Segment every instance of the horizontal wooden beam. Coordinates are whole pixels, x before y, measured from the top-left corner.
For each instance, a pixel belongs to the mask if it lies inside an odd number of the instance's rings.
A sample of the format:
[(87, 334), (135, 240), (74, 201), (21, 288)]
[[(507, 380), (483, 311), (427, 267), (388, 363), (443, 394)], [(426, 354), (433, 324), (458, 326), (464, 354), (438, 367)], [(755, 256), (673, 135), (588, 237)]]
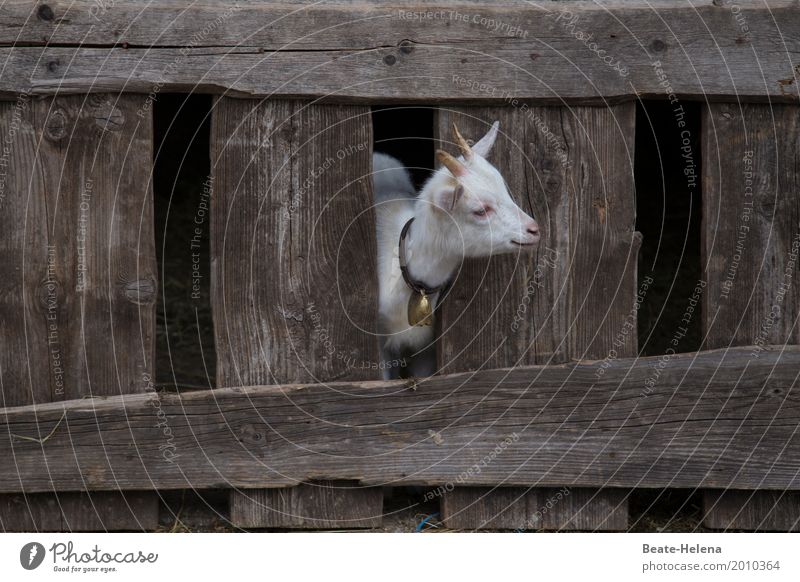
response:
[(319, 479), (352, 480), (368, 485), (389, 484), (620, 487), (691, 487), (800, 490), (800, 399), (796, 385), (800, 368), (800, 346), (720, 350), (658, 358), (618, 359), (435, 376), (414, 386), (398, 381), (227, 388), (181, 394), (145, 394), (72, 401), (0, 410), (0, 492), (233, 487), (281, 487)]
[(800, 7), (792, 0), (722, 2), (673, 0), (619, 2), (529, 3), (523, 1), (436, 3), (411, 2), (381, 3), (328, 2), (305, 5), (258, 2), (216, 4), (163, 0), (105, 3), (94, 0), (42, 3), (6, 1), (0, 15), (0, 59), (4, 64), (0, 82), (0, 94), (7, 99), (20, 92), (39, 94), (127, 91), (137, 92), (194, 91), (239, 95), (382, 102), (502, 102), (510, 98), (535, 99), (545, 102), (599, 102), (674, 94), (699, 99), (797, 100), (798, 94), (795, 65), (800, 59)]

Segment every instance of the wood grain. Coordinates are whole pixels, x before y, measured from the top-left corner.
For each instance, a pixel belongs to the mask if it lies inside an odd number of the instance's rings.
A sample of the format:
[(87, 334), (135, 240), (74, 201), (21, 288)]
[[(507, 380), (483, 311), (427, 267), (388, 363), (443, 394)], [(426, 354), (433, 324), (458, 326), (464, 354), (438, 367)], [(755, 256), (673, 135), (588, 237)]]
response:
[[(149, 112), (142, 112), (143, 96), (98, 95), (34, 100), (22, 94), (15, 103), (0, 103), (0, 130), (5, 139), (0, 189), (0, 308), (0, 330), (4, 347), (0, 350), (0, 386), (5, 407), (75, 399), (91, 396), (140, 393), (152, 387), (154, 359), (156, 276), (153, 204), (149, 170), (152, 165), (152, 120)], [(56, 506), (67, 513), (48, 522), (33, 520), (46, 528), (61, 523), (79, 528), (92, 526), (77, 515), (86, 504), (65, 502)], [(106, 514), (105, 527), (130, 529), (132, 521), (112, 511)], [(145, 515), (152, 516), (158, 497), (144, 493), (134, 504), (149, 508)], [(34, 515), (45, 496), (23, 503)], [(19, 507), (24, 500), (5, 499), (4, 508)], [(158, 522), (143, 518), (142, 527), (155, 527)], [(15, 520), (6, 515), (6, 528), (14, 528)]]
[(154, 354), (156, 273), (151, 186), (146, 171), (152, 164), (152, 130), (149, 113), (142, 119), (136, 113), (144, 98), (135, 96), (95, 95), (85, 100), (78, 97), (21, 101), (25, 105), (2, 103), (3, 135), (11, 137), (0, 226), (5, 234), (0, 241), (0, 323), (8, 348), (0, 353), (6, 406), (79, 398), (86, 396), (141, 392), (148, 388)]
[(458, 487), (443, 497), (441, 511), (448, 529), (513, 529), (518, 531), (541, 530), (605, 530), (615, 531), (627, 529), (628, 523), (628, 490), (623, 489), (551, 488), (498, 488)]
[(51, 532), (104, 531), (118, 531), (123, 530), (138, 531), (155, 529), (158, 524), (159, 496), (155, 493), (146, 492), (135, 492), (97, 491), (90, 494), (71, 492), (50, 494), (45, 492), (25, 495), (0, 495), (0, 531)]
[(707, 528), (729, 530), (768, 531), (795, 532), (800, 531), (800, 519), (798, 515), (798, 495), (794, 492), (766, 491), (714, 490), (704, 490), (703, 495), (705, 514), (703, 523)]
[[(703, 172), (705, 191), (703, 207), (703, 253), (708, 284), (704, 297), (707, 337), (706, 344), (710, 348), (762, 343), (779, 344), (800, 344), (800, 327), (796, 324), (800, 311), (800, 285), (795, 281), (800, 247), (800, 173), (796, 154), (800, 145), (800, 107), (747, 104), (739, 106), (719, 104), (710, 106), (703, 116)], [(775, 317), (769, 315), (776, 306)]]
[[(704, 297), (704, 325), (707, 346), (712, 348), (756, 344), (751, 356), (758, 359), (763, 344), (792, 345), (800, 344), (800, 286), (796, 281), (800, 250), (800, 169), (797, 162), (797, 152), (800, 147), (800, 110), (796, 106), (730, 105), (710, 105), (703, 117), (703, 175), (705, 187), (703, 209), (703, 258), (706, 268), (707, 287)], [(746, 494), (730, 490), (722, 494), (712, 491), (704, 493), (707, 526), (743, 529), (776, 530), (796, 529), (800, 518), (800, 496), (792, 492), (780, 497), (767, 493)]]
[(380, 487), (360, 487), (351, 483), (324, 482), (306, 484), (280, 489), (244, 489), (231, 496), (231, 521), (239, 527), (248, 528), (329, 529), (350, 529), (379, 527), (382, 522), (383, 491)]
[(214, 184), (212, 228), (213, 305), (215, 320), (219, 386), (323, 382), (339, 379), (374, 379), (380, 374), (369, 365), (377, 361), (377, 344), (372, 326), (376, 307), (375, 245), (370, 181), (372, 136), (369, 109), (361, 106), (313, 106), (298, 102), (222, 99), (215, 104), (212, 134), (212, 157)]
[[(490, 159), (503, 175), (518, 204), (538, 220), (544, 236), (535, 254), (521, 253), (465, 263), (442, 310), (441, 336), (438, 342), (441, 368), (449, 372), (534, 364), (560, 363), (569, 359), (623, 357), (636, 355), (636, 268), (640, 237), (634, 232), (635, 192), (633, 181), (634, 107), (628, 104), (609, 108), (572, 108), (534, 107), (520, 102), (511, 107), (443, 109), (438, 122), (439, 144), (447, 149), (452, 123), (457, 123), (462, 132), (477, 140), (494, 120), (500, 120), (502, 133)], [(476, 512), (473, 526), (516, 528), (527, 513), (526, 505), (546, 492), (506, 491), (472, 491), (477, 496), (470, 501), (468, 493), (449, 494), (445, 522), (454, 527), (467, 527), (469, 508)], [(615, 492), (606, 500), (603, 492), (594, 492), (580, 509), (585, 511), (586, 521), (580, 515), (566, 516), (572, 504), (562, 504), (553, 510), (553, 519), (559, 518), (568, 529), (591, 529), (600, 524), (606, 527), (626, 526), (626, 519), (598, 520), (594, 517), (619, 500), (621, 507), (614, 515), (627, 514), (627, 498), (618, 500)], [(496, 494), (501, 497), (490, 505), (514, 501), (519, 509), (508, 508), (489, 524), (480, 505)], [(448, 515), (459, 516), (448, 522)]]
[[(797, 101), (798, 91), (794, 68), (800, 54), (800, 8), (790, 0), (772, 0), (768, 6), (754, 0), (741, 0), (738, 15), (727, 5), (697, 0), (690, 8), (681, 0), (618, 2), (550, 2), (538, 5), (520, 1), (437, 3), (400, 1), (387, 6), (379, 3), (329, 2), (315, 5), (254, 2), (239, 5), (161, 0), (117, 3), (107, 9), (95, 0), (58, 1), (45, 4), (17, 0), (5, 3), (0, 26), (0, 58), (5, 65), (0, 90), (7, 98), (24, 91), (43, 94), (106, 91), (160, 92), (188, 90), (239, 95), (428, 102), (440, 100), (497, 101), (508, 93), (521, 98), (596, 102), (664, 95), (667, 84), (679, 95), (700, 99), (749, 99)], [(579, 39), (590, 34), (600, 54)], [(660, 62), (663, 76), (653, 64)]]
[[(678, 355), (664, 362), (656, 358), (623, 359), (434, 376), (412, 388), (404, 382), (357, 382), (229, 388), (180, 394), (137, 394), (6, 409), (0, 413), (0, 492), (83, 490), (280, 487), (318, 480), (356, 480), (362, 485), (457, 485), (616, 488), (695, 487), (800, 491), (800, 437), (795, 428), (800, 406), (795, 388), (800, 368), (800, 347), (767, 349), (753, 360), (751, 347)], [(514, 441), (483, 468), (482, 460), (508, 438)], [(41, 438), (53, 432), (43, 444), (19, 437)]]
[[(369, 108), (360, 106), (309, 105), (302, 102), (274, 100), (264, 102), (223, 98), (215, 102), (212, 133), (212, 165), (215, 185), (212, 206), (212, 301), (217, 351), (218, 386), (370, 379), (377, 378), (377, 343), (373, 328), (376, 306), (375, 240), (371, 188), (372, 127)], [(360, 491), (318, 483), (290, 491), (231, 491), (232, 522), (242, 527), (330, 527), (338, 520), (341, 527), (369, 526), (380, 520), (382, 497), (379, 491)]]
[[(441, 309), (441, 336), (437, 344), (442, 372), (508, 367), (518, 365), (561, 363), (568, 359), (565, 338), (568, 333), (567, 303), (570, 248), (569, 218), (570, 206), (567, 172), (558, 157), (559, 152), (566, 152), (566, 145), (561, 138), (562, 112), (561, 108), (531, 108), (525, 112), (513, 107), (440, 108), (436, 129), (439, 147), (449, 151), (456, 151), (452, 136), (452, 124), (456, 123), (464, 135), (475, 141), (485, 134), (493, 120), (499, 120), (501, 133), (489, 159), (500, 171), (518, 205), (539, 222), (543, 237), (536, 253), (520, 253), (466, 261), (455, 277), (451, 291)], [(535, 128), (535, 119), (558, 134), (554, 140), (549, 140)]]
[(544, 236), (535, 254), (519, 253), (466, 262), (456, 279), (442, 313), (441, 365), (445, 371), (552, 363), (581, 358), (605, 358), (613, 347), (619, 357), (636, 354), (635, 313), (637, 255), (641, 237), (634, 232), (635, 204), (632, 167), (633, 151), (634, 109), (631, 104), (607, 108), (471, 108), (441, 111), (439, 135), (449, 135), (453, 120), (472, 137), (482, 134), (492, 120), (501, 119), (502, 134), (490, 160), (500, 169), (519, 205), (538, 220)]

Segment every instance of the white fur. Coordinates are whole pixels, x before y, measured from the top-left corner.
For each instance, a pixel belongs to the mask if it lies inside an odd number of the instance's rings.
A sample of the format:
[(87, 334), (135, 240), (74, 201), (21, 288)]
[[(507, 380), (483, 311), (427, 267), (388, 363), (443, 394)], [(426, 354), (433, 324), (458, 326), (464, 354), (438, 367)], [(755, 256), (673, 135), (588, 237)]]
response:
[[(443, 285), (450, 279), (464, 257), (480, 257), (534, 248), (539, 239), (537, 223), (514, 203), (499, 172), (485, 159), (494, 144), (499, 124), (495, 122), (487, 134), (471, 148), (473, 153), (467, 160), (462, 156), (457, 159), (464, 171), (457, 177), (445, 167), (436, 170), (415, 199), (409, 174), (399, 161), (384, 154), (375, 153), (373, 160), (378, 249), (379, 302), (379, 331), (382, 337), (382, 365), (385, 378), (398, 377), (399, 369), (393, 363), (405, 356), (411, 356), (412, 364), (410, 372), (415, 376), (431, 375), (435, 369), (435, 361), (431, 357), (434, 334), (432, 327), (411, 327), (407, 319), (407, 307), (411, 292), (402, 277), (399, 266), (398, 245), (401, 228), (413, 216), (414, 220), (406, 239), (406, 254), (409, 271), (413, 278), (431, 287)], [(421, 366), (413, 367), (414, 356), (426, 351), (428, 355)], [(486, 217), (479, 217), (472, 213), (487, 207), (492, 209)], [(453, 206), (453, 196), (459, 185), (462, 193)], [(433, 299), (438, 302), (438, 293)]]
[(407, 198), (414, 198), (416, 194), (411, 178), (408, 172), (399, 160), (386, 154), (375, 152), (373, 156), (373, 179), (374, 193), (376, 201), (387, 200), (398, 197)]

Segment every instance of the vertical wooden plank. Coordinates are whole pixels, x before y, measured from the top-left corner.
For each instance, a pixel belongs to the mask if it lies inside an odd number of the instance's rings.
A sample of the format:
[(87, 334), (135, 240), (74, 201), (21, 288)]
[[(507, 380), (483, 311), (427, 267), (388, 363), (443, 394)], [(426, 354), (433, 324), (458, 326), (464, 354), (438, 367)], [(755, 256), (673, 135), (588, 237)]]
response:
[(462, 133), (474, 142), (485, 133), (494, 120), (500, 120), (500, 134), (489, 160), (500, 170), (516, 203), (539, 222), (543, 238), (535, 254), (524, 252), (465, 262), (442, 308), (440, 340), (437, 345), (442, 374), (480, 368), (498, 368), (515, 365), (559, 363), (568, 360), (568, 315), (567, 308), (570, 233), (569, 226), (571, 204), (567, 187), (570, 176), (558, 142), (538, 132), (530, 114), (553, 131), (561, 131), (561, 111), (556, 108), (531, 108), (524, 112), (512, 107), (471, 107), (454, 110), (440, 109), (436, 131), (440, 146), (453, 153), (458, 150), (452, 141), (452, 125), (455, 121)]
[(513, 529), (518, 531), (579, 529), (600, 530), (618, 530), (627, 528), (628, 515), (627, 490), (619, 489), (602, 490), (582, 488), (502, 488), (490, 489), (478, 487), (457, 487), (442, 498), (442, 510), (448, 528), (457, 530), (481, 528), (490, 529)]
[[(143, 392), (152, 386), (155, 326), (156, 270), (152, 191), (149, 178), (152, 165), (152, 121), (143, 96), (97, 95), (31, 100), (21, 95), (16, 102), (0, 103), (0, 131), (5, 139), (0, 158), (0, 230), (0, 327), (3, 343), (0, 353), (0, 372), (3, 406), (15, 406), (93, 396)], [(23, 500), (6, 498), (0, 507), (26, 507), (29, 520), (5, 518), (6, 530), (20, 527), (94, 529), (95, 523), (80, 518), (87, 499), (75, 493), (60, 495), (59, 511), (52, 511), (53, 499), (43, 496)], [(158, 499), (156, 493), (126, 493), (125, 510), (107, 512), (104, 529), (149, 529), (157, 527)]]
[[(502, 173), (518, 203), (538, 220), (544, 236), (535, 255), (521, 254), (467, 262), (441, 311), (440, 367), (450, 372), (492, 367), (559, 363), (572, 359), (634, 356), (637, 351), (635, 299), (637, 294), (636, 269), (640, 237), (635, 231), (635, 194), (632, 168), (635, 114), (633, 103), (612, 107), (545, 108), (516, 104), (508, 107), (474, 107), (440, 111), (437, 132), (448, 141), (453, 120), (467, 137), (477, 139), (494, 119), (501, 120), (501, 134), (490, 159)], [(443, 506), (444, 522), (462, 527), (520, 528), (519, 522), (531, 524), (539, 498), (547, 499), (547, 491), (534, 489), (493, 490), (490, 497), (487, 490), (473, 489), (449, 495)], [(538, 527), (557, 529), (625, 529), (627, 525), (627, 497), (616, 492), (582, 491), (587, 503), (562, 503)], [(481, 503), (506, 510), (488, 522)]]
[(333, 482), (323, 482), (282, 489), (260, 489), (239, 491), (231, 496), (231, 513), (237, 526), (245, 528), (326, 529), (350, 529), (379, 527), (382, 521), (383, 491), (378, 487), (361, 487)]
[[(707, 282), (703, 308), (706, 349), (753, 344), (752, 358), (758, 358), (761, 346), (772, 344), (800, 344), (800, 327), (797, 320), (800, 309), (800, 287), (796, 280), (800, 247), (800, 169), (797, 156), (800, 146), (800, 107), (794, 105), (710, 104), (703, 114), (703, 253)], [(791, 491), (779, 496), (772, 492), (754, 493), (707, 491), (704, 495), (705, 523), (708, 527), (756, 530), (795, 530), (800, 520), (800, 494)]]
[[(50, 235), (47, 220), (47, 200), (43, 180), (58, 178), (59, 174), (48, 172), (49, 158), (39, 154), (38, 147), (44, 128), (42, 117), (47, 115), (46, 102), (34, 103), (28, 95), (20, 95), (16, 102), (0, 102), (0, 139), (4, 140), (0, 158), (0, 227), (4, 235), (0, 238), (0, 329), (3, 345), (0, 351), (0, 379), (2, 391), (2, 405), (6, 407), (50, 401), (57, 397), (64, 398), (63, 370), (60, 366), (60, 358), (51, 358), (48, 344), (48, 306), (54, 305), (52, 298), (58, 294), (55, 281), (47, 281), (47, 251)], [(53, 343), (54, 355), (61, 354), (57, 344)], [(58, 379), (54, 371), (61, 373)]]
[(703, 490), (704, 513), (703, 524), (710, 529), (794, 532), (800, 531), (800, 519), (798, 519), (798, 499), (796, 493), (777, 491)]
[(78, 493), (35, 494), (13, 496), (5, 495), (0, 498), (0, 531), (46, 531), (59, 532), (127, 530), (155, 529), (158, 523), (158, 513), (159, 505), (157, 495), (153, 493), (105, 491), (106, 492)]
[[(214, 179), (212, 202), (212, 295), (218, 363), (218, 386), (224, 386), (378, 378), (376, 337), (373, 330), (376, 306), (375, 238), (370, 176), (371, 170), (372, 136), (370, 109), (365, 106), (315, 105), (294, 101), (256, 101), (221, 98), (215, 103), (212, 133), (212, 164)], [(302, 484), (292, 491), (272, 490), (231, 492), (232, 523), (248, 527), (360, 527), (379, 524), (383, 502), (379, 491), (342, 488), (338, 483)], [(298, 422), (302, 422), (303, 410), (298, 410)], [(330, 489), (320, 495), (320, 486)]]

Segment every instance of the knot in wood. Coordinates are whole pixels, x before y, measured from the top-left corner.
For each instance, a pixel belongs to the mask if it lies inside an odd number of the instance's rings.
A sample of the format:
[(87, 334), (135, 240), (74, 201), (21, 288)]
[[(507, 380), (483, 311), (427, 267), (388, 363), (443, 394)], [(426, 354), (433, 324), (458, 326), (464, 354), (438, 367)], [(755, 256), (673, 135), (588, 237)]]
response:
[(266, 444), (266, 436), (261, 426), (250, 423), (245, 423), (239, 427), (237, 434), (238, 442), (256, 444)]
[(54, 13), (51, 7), (47, 4), (43, 4), (38, 7), (37, 13), (37, 17), (41, 20), (50, 22), (54, 20)]
[(40, 282), (36, 289), (36, 296), (40, 305), (46, 312), (51, 311), (55, 313), (64, 296), (62, 283), (52, 275)]
[(786, 196), (782, 196), (769, 186), (770, 179), (767, 186), (762, 193), (757, 193), (754, 197), (754, 209), (757, 215), (761, 217), (765, 222), (765, 224), (773, 224), (778, 217), (786, 213), (791, 212), (792, 203)]
[(156, 284), (154, 280), (148, 278), (129, 282), (124, 285), (124, 294), (127, 300), (138, 305), (143, 305), (152, 304), (156, 298)]
[(651, 44), (650, 47), (653, 52), (664, 52), (667, 48), (667, 44), (663, 40), (659, 39), (654, 39)]
[(552, 193), (560, 190), (562, 182), (559, 176), (552, 174), (545, 179), (545, 188), (547, 191)]
[(56, 142), (65, 138), (68, 134), (69, 119), (67, 113), (62, 108), (57, 108), (52, 110), (46, 122), (44, 133), (46, 138), (51, 141)]

